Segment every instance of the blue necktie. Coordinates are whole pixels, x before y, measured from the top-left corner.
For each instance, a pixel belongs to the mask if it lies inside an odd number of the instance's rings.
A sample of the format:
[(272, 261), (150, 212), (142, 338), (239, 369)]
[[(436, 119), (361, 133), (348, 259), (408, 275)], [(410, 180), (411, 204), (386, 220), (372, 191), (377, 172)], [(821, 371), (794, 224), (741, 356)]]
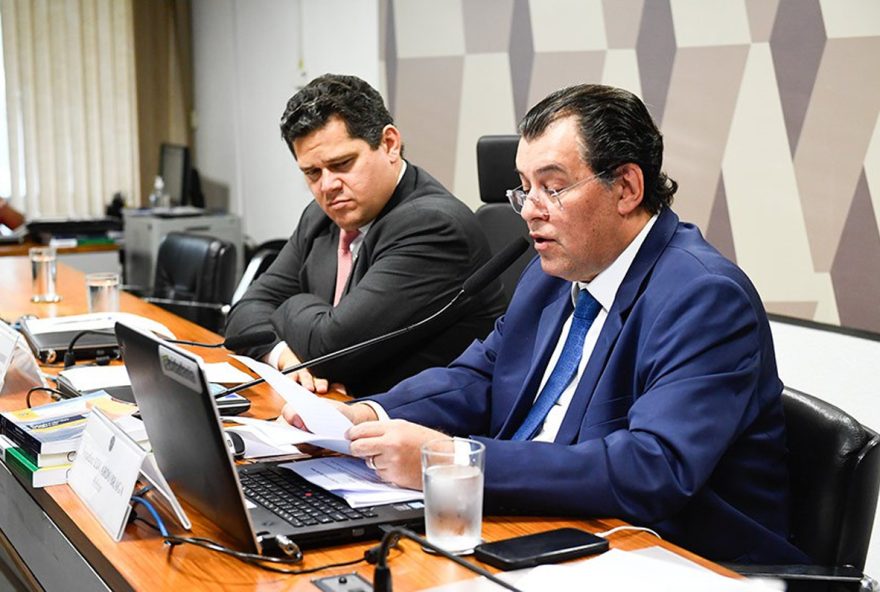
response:
[(523, 423), (511, 438), (513, 440), (527, 440), (533, 437), (545, 420), (550, 410), (576, 374), (582, 355), (586, 334), (602, 306), (585, 290), (581, 290), (578, 295), (569, 332), (558, 360), (541, 392), (538, 396)]

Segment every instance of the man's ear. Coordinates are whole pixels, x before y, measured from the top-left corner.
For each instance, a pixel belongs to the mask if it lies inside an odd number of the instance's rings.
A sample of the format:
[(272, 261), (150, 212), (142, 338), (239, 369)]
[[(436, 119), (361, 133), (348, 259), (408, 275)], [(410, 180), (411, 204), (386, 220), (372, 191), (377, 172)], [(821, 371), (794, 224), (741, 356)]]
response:
[(389, 156), (391, 162), (395, 162), (400, 159), (402, 150), (402, 139), (399, 131), (393, 124), (388, 124), (383, 128), (381, 141), (380, 145)]
[(630, 214), (636, 210), (643, 201), (644, 193), (644, 178), (642, 170), (637, 164), (631, 163), (627, 163), (618, 167), (616, 171), (616, 181), (621, 187), (621, 192), (618, 202), (618, 210), (620, 214), (625, 216)]

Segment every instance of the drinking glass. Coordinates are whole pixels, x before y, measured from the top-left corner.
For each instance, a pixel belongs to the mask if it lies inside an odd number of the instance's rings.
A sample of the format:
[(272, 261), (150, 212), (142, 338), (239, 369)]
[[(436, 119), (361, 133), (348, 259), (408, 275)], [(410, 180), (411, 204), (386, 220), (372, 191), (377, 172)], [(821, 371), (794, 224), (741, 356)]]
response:
[(425, 510), (426, 536), (430, 542), (454, 554), (469, 554), (481, 541), (485, 446), (477, 441), (460, 438), (442, 438), (427, 442), (422, 446), (421, 457)]
[(85, 278), (87, 293), (88, 308), (89, 312), (115, 312), (119, 310), (119, 274), (114, 272), (98, 272), (87, 274)]
[(29, 251), (32, 273), (32, 302), (45, 303), (57, 302), (62, 299), (56, 292), (57, 262), (55, 247), (31, 247)]

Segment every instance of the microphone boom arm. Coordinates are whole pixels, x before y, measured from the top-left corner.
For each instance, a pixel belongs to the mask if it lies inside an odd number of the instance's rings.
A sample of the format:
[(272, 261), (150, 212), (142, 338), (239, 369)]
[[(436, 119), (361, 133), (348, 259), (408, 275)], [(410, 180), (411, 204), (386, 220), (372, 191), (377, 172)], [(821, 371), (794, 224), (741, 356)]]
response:
[[(281, 373), (286, 375), (308, 367), (317, 365), (357, 351), (399, 336), (418, 328), (434, 320), (456, 304), (465, 292), (462, 288), (455, 297), (439, 310), (428, 317), (416, 323), (402, 328), (347, 347), (283, 369)], [(223, 391), (218, 395), (223, 396), (241, 391), (263, 383), (264, 379), (258, 378)]]

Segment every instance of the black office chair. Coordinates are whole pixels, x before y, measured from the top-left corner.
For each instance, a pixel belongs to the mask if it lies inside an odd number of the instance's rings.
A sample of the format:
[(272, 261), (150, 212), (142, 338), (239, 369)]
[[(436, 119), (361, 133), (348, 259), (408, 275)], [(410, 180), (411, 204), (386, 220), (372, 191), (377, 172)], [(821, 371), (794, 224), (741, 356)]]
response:
[(232, 243), (208, 236), (174, 232), (168, 234), (160, 244), (157, 257), (155, 278), (152, 296), (144, 299), (156, 304), (215, 332), (222, 333), (235, 284), (236, 261), (235, 247)]
[(255, 249), (246, 266), (243, 274), (236, 287), (231, 299), (231, 305), (235, 305), (244, 295), (251, 284), (274, 262), (281, 250), (288, 241), (287, 239), (275, 239), (264, 242)]
[[(476, 216), (487, 237), (492, 254), (497, 253), (514, 239), (521, 236), (528, 239), (528, 229), (524, 221), (512, 208), (506, 197), (506, 190), (515, 188), (521, 183), (514, 167), (519, 135), (487, 135), (480, 138), (477, 143), (477, 161), (480, 197), (483, 204), (476, 210)], [(509, 303), (522, 270), (535, 254), (530, 248), (501, 275), (505, 297)]]
[(878, 434), (833, 405), (791, 388), (786, 388), (782, 394), (786, 423), (786, 438), (789, 455), (792, 509), (791, 524), (791, 541), (817, 563), (813, 566), (788, 565), (766, 566), (727, 565), (741, 574), (782, 578), (788, 581), (790, 592), (860, 590), (880, 487), (880, 459)]

